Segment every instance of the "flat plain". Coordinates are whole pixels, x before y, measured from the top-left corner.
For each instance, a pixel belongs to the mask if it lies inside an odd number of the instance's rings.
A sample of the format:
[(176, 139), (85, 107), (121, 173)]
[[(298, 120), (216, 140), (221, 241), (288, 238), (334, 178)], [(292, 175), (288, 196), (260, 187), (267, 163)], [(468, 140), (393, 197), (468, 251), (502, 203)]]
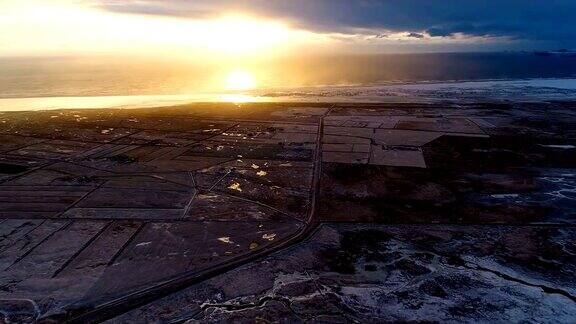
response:
[(576, 101), (473, 103), (328, 104), (324, 103), (197, 104), (158, 108), (5, 112), (0, 114), (0, 312), (5, 322), (232, 322), (272, 322), (499, 321), (574, 322), (576, 311)]

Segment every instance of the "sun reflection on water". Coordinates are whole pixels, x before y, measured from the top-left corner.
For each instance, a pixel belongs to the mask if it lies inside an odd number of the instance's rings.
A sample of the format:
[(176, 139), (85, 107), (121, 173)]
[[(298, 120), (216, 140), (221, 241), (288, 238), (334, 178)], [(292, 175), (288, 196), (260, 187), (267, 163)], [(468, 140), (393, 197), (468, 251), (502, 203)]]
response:
[(241, 94), (224, 94), (220, 96), (220, 98), (222, 102), (232, 103), (236, 103), (236, 104), (240, 103), (261, 102), (262, 98), (256, 96)]

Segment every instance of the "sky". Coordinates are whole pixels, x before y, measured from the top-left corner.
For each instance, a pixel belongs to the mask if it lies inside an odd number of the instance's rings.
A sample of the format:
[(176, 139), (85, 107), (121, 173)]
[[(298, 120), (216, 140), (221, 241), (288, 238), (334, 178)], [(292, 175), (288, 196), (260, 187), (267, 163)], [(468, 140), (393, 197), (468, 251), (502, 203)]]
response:
[(208, 60), (220, 60), (226, 57), (260, 59), (269, 57), (302, 53), (411, 53), (428, 52), (574, 49), (576, 44), (576, 1), (571, 0), (289, 0), (0, 0), (0, 56), (44, 56), (112, 54), (117, 55), (151, 55)]

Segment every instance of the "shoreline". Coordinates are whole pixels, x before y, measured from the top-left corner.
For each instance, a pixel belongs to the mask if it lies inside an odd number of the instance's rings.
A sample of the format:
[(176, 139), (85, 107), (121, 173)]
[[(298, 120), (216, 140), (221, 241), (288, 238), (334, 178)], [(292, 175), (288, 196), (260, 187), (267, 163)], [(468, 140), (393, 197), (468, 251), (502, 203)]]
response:
[[(304, 89), (317, 89), (362, 88), (385, 87), (427, 85), (454, 84), (493, 82), (515, 82), (538, 81), (565, 80), (576, 80), (576, 75), (568, 77), (534, 78), (498, 78), (476, 79), (429, 80), (412, 81), (406, 80), (381, 81), (372, 83), (340, 84), (333, 84), (287, 87), (274, 87), (258, 88), (246, 92), (254, 92), (277, 91), (289, 89), (293, 90)], [(90, 97), (162, 97), (185, 96), (198, 96), (221, 95), (233, 95), (233, 93), (223, 93), (202, 92), (198, 93), (193, 93), (185, 94), (181, 93), (139, 94), (125, 94), (121, 93), (113, 94), (93, 94), (89, 95), (85, 94), (49, 94), (33, 96), (32, 97), (21, 95), (4, 95), (0, 94), (0, 100), (9, 99), (29, 99), (52, 98), (67, 98)]]
[(163, 107), (194, 103), (228, 103), (291, 102), (305, 103), (316, 102), (344, 102), (367, 103), (418, 101), (431, 101), (462, 100), (472, 101), (533, 100), (539, 101), (576, 98), (576, 78), (537, 78), (533, 79), (497, 79), (450, 81), (427, 81), (389, 84), (344, 86), (325, 86), (257, 89), (239, 93), (204, 93), (184, 95), (135, 95), (93, 96), (53, 96), (0, 98), (0, 112), (17, 111), (29, 111), (71, 109), (143, 108)]

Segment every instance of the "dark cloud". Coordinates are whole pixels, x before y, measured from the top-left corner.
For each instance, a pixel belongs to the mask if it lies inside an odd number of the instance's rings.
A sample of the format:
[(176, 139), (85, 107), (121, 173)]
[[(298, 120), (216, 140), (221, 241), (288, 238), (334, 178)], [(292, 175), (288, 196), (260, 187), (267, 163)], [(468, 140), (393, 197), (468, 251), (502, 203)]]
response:
[(124, 12), (193, 17), (203, 17), (217, 15), (230, 11), (241, 11), (289, 21), (300, 27), (315, 31), (352, 33), (362, 29), (371, 29), (413, 33), (419, 39), (423, 32), (433, 36), (449, 37), (458, 34), (485, 37), (504, 37), (535, 42), (547, 42), (558, 47), (576, 47), (576, 0), (463, 0), (459, 1), (447, 0), (131, 0), (99, 0), (96, 4), (108, 10)]
[(421, 39), (425, 37), (424, 34), (413, 32), (411, 32), (406, 36), (412, 38)]

